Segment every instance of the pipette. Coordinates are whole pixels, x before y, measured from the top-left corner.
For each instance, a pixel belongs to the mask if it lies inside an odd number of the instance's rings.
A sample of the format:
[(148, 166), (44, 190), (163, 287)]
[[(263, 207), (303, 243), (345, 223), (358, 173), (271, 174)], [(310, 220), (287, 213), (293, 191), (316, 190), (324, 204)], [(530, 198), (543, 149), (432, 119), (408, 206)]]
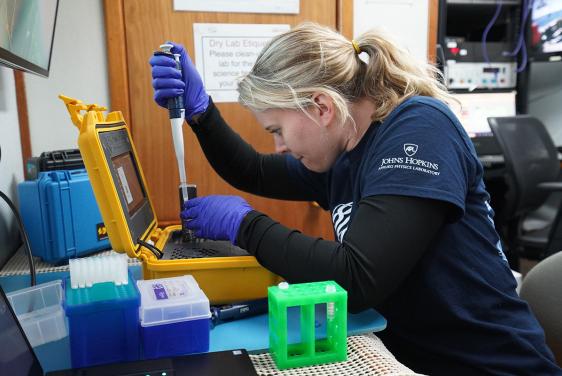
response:
[[(169, 112), (169, 116), (171, 124), (173, 142), (178, 166), (180, 182), (179, 187), (184, 202), (189, 199), (188, 194), (187, 176), (185, 167), (184, 152), (183, 130), (182, 130), (185, 114), (183, 99), (182, 95), (168, 99), (167, 105)], [(165, 55), (172, 56), (176, 63), (176, 67), (181, 73), (180, 55), (170, 52), (174, 45), (168, 43), (160, 45), (161, 51), (155, 52), (155, 55)]]

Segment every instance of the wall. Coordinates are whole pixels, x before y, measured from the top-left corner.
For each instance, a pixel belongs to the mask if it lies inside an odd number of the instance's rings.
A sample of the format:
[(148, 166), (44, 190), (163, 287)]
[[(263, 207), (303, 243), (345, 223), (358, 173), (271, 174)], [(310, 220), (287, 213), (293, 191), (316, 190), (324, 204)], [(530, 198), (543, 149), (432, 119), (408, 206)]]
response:
[[(72, 124), (63, 104), (57, 97), (60, 93), (80, 99), (87, 103), (109, 104), (109, 90), (108, 86), (103, 7), (103, 0), (60, 0), (49, 78), (45, 78), (25, 73), (25, 84), (27, 97), (32, 154), (36, 156), (45, 151), (76, 148), (78, 131)], [(5, 193), (17, 204), (17, 184), (23, 180), (23, 166), (13, 73), (11, 69), (0, 67), (0, 146), (2, 154), (0, 162), (0, 189)], [(21, 244), (16, 223), (8, 206), (0, 199), (0, 267)]]
[[(17, 205), (17, 196), (16, 191), (17, 183), (23, 180), (23, 168), (18, 117), (15, 88), (14, 75), (11, 69), (0, 66), (0, 149), (1, 153), (0, 162), (0, 190), (8, 196)], [(19, 235), (17, 226), (14, 215), (6, 203), (0, 199), (0, 267), (4, 263), (20, 244)]]
[(531, 66), (529, 97), (529, 105), (528, 109), (529, 113), (542, 121), (547, 128), (557, 146), (562, 146), (562, 62), (534, 62)]
[(57, 96), (62, 94), (82, 100), (86, 103), (97, 103), (101, 105), (109, 105), (109, 93), (106, 55), (103, 7), (103, 0), (60, 0), (49, 77), (43, 78), (27, 73), (25, 79), (27, 96), (32, 154), (37, 157), (41, 152), (64, 149), (77, 148), (78, 129), (72, 125), (64, 104)]
[(383, 30), (389, 36), (397, 43), (409, 50), (414, 57), (421, 61), (427, 61), (427, 55), (428, 30), (429, 14), (428, 12), (429, 6), (428, 0), (354, 0), (354, 5), (353, 34), (355, 38), (364, 32), (374, 28)]

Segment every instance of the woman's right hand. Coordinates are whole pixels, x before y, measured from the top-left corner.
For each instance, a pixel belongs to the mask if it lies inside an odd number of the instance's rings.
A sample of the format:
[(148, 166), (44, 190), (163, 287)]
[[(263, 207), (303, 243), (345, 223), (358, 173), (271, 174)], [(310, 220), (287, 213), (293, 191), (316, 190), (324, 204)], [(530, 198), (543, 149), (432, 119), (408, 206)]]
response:
[(180, 54), (181, 73), (177, 70), (174, 59), (165, 55), (156, 55), (152, 56), (149, 62), (152, 67), (152, 85), (154, 89), (154, 100), (159, 105), (166, 108), (168, 99), (183, 95), (186, 119), (190, 122), (195, 115), (205, 112), (209, 103), (209, 97), (204, 88), (202, 80), (186, 51), (182, 45), (171, 42), (166, 42), (173, 45), (171, 52), (175, 54)]

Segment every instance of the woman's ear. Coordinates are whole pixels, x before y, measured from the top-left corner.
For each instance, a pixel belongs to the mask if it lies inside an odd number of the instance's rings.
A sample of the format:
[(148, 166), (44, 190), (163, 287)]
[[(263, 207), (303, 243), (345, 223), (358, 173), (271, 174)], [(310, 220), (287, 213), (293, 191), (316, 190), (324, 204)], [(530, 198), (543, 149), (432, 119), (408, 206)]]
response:
[(316, 92), (312, 94), (312, 99), (315, 105), (314, 107), (314, 111), (319, 121), (319, 125), (326, 126), (332, 123), (335, 117), (335, 108), (334, 103), (331, 98), (327, 95), (320, 92)]

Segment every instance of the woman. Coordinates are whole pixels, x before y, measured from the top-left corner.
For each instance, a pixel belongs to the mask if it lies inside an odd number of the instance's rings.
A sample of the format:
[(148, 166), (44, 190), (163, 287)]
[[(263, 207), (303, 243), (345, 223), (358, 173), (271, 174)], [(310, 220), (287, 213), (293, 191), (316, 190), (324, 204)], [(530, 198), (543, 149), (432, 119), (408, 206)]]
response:
[(292, 282), (335, 280), (347, 290), (351, 312), (374, 307), (388, 319), (388, 329), (378, 334), (397, 359), (418, 372), (433, 374), (562, 374), (545, 343), (543, 331), (515, 290), (516, 283), (504, 256), (492, 220), (493, 214), (482, 179), (483, 171), (468, 136), (444, 102), (451, 98), (435, 78), (436, 68), (415, 63), (408, 54), (375, 32), (368, 32), (351, 42), (329, 28), (307, 23), (276, 37), (264, 48), (249, 74), (239, 82), (240, 101), (274, 137), (277, 155), (260, 155), (229, 128), (203, 88), (202, 81), (182, 46), (175, 45), (175, 52), (181, 54), (183, 76), (176, 71), (172, 60), (162, 55), (151, 58), (155, 101), (164, 107), (168, 98), (183, 94), (187, 118), (213, 168), (234, 187), (255, 194), (280, 199), (315, 201), (332, 213), (336, 241), (310, 237), (282, 225), (252, 209), (244, 199), (234, 196), (209, 196), (190, 200), (181, 215), (198, 236), (215, 239), (228, 239), (252, 253), (263, 266)]

